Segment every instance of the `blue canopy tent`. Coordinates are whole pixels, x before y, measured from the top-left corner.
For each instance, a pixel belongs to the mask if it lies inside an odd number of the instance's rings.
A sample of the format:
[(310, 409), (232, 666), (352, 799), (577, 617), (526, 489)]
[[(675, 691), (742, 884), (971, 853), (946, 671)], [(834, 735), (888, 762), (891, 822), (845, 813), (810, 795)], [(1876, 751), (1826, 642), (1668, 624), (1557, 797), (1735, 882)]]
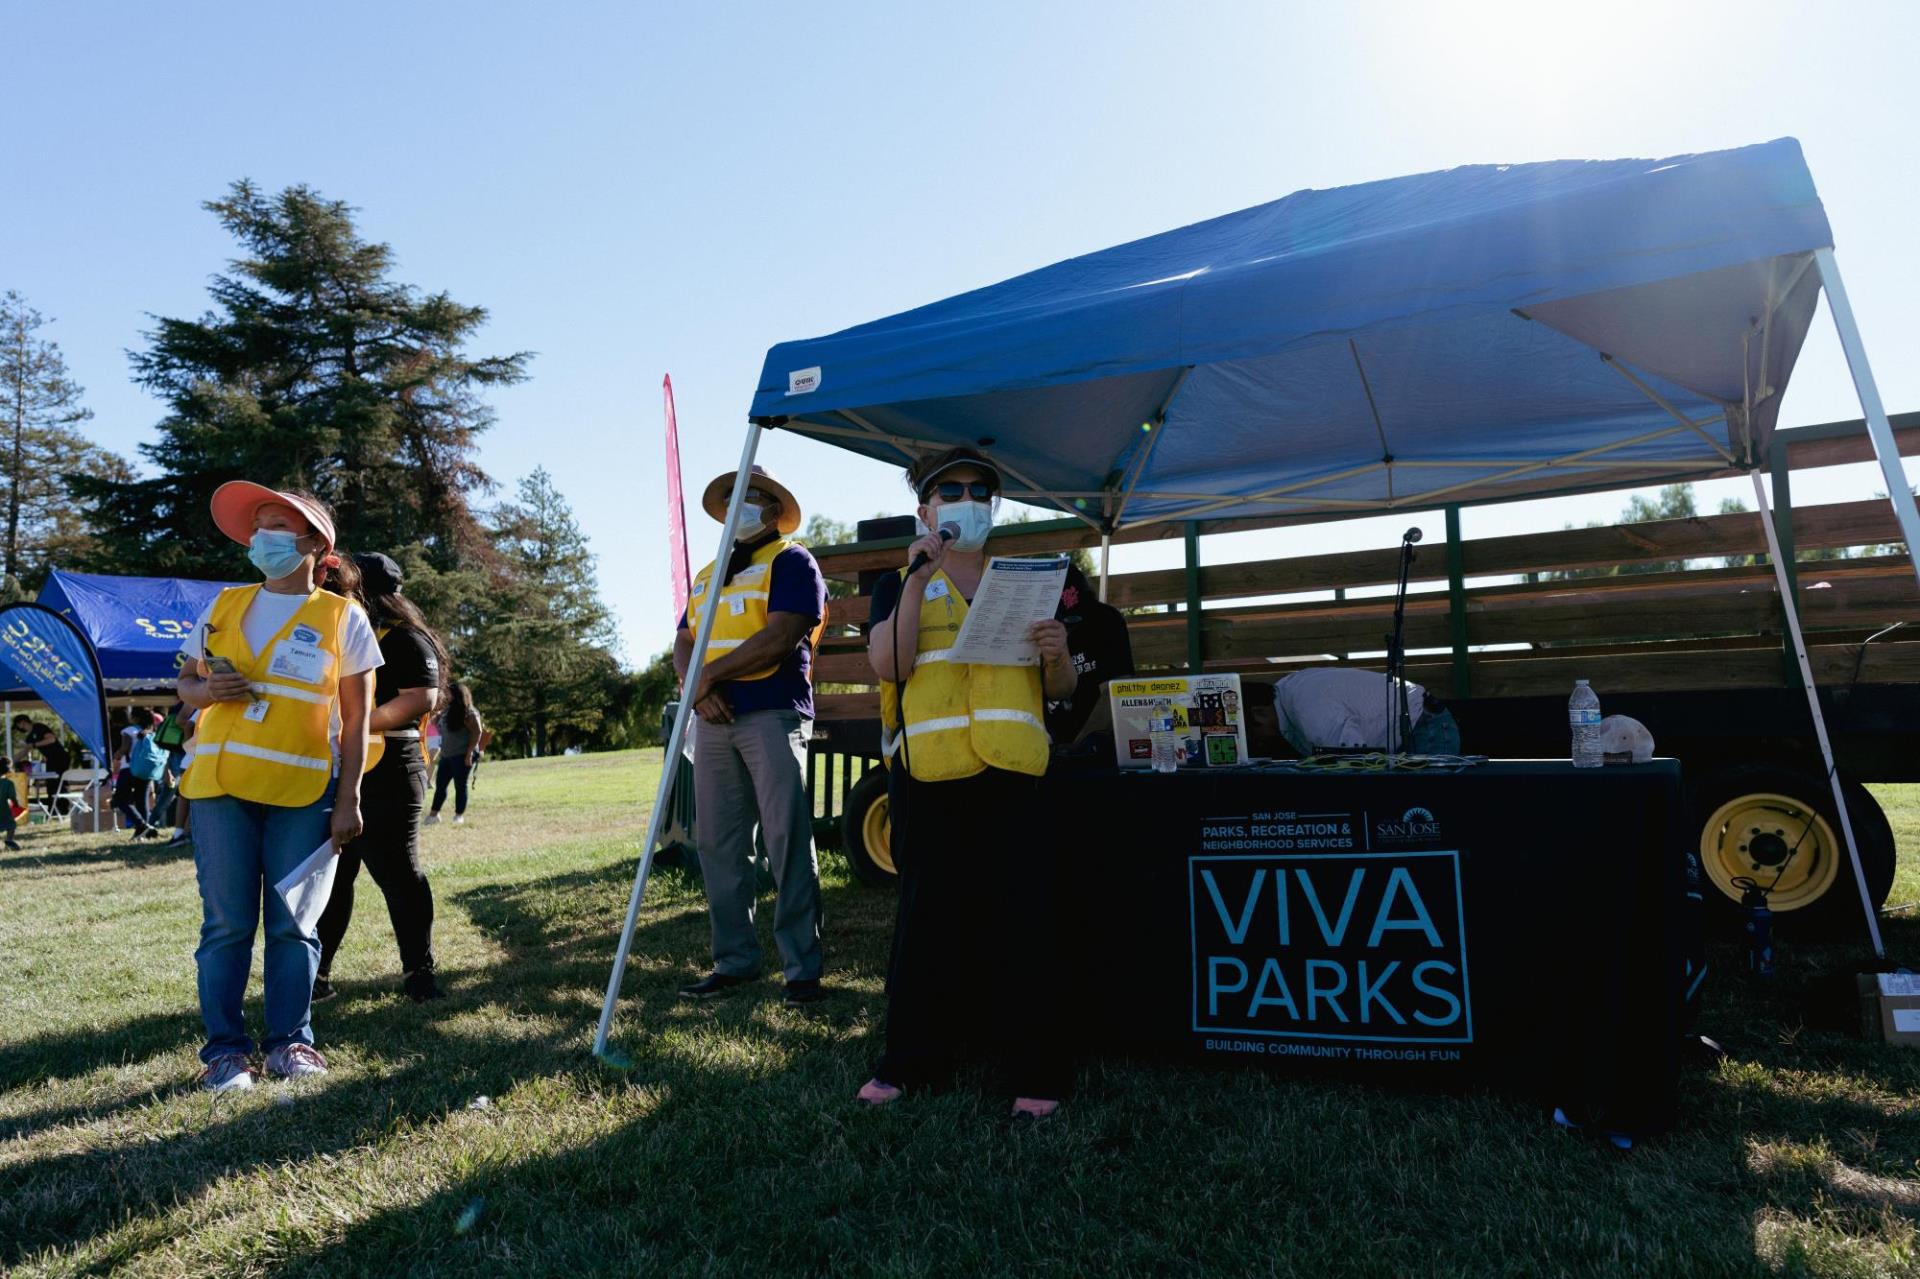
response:
[[(783, 428), (893, 463), (960, 443), (986, 449), (1005, 472), (1009, 497), (1066, 511), (1102, 532), (1153, 522), (1381, 513), (1751, 470), (1763, 513), (1768, 499), (1759, 478), (1787, 383), (1824, 286), (1907, 544), (1920, 546), (1920, 523), (1832, 255), (1833, 236), (1797, 141), (1784, 139), (1744, 148), (1661, 159), (1472, 166), (1324, 191), (1315, 190), (1085, 256), (840, 332), (772, 347), (763, 366), (719, 554), (727, 554), (761, 430)], [(647, 871), (644, 852), (600, 1032), (603, 1041)], [(1876, 951), (1881, 943), (1856, 853), (1854, 866)], [(1802, 651), (1802, 666), (1823, 751), (1827, 739)], [(687, 715), (684, 706), (668, 753), (669, 775)]]
[(137, 691), (171, 686), (177, 674), (177, 654), (195, 621), (217, 594), (233, 583), (178, 579), (80, 574), (53, 569), (37, 600), (40, 604), (73, 620), (93, 645), (108, 690)]

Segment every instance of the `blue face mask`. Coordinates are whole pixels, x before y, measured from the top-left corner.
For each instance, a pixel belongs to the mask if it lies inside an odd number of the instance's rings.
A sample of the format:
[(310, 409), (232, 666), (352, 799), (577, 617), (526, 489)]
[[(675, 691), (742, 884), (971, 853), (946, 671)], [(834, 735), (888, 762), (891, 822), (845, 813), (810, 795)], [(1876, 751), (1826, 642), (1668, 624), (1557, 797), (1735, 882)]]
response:
[(297, 547), (298, 536), (286, 530), (262, 530), (254, 531), (250, 542), (248, 559), (270, 581), (286, 577), (297, 571), (306, 557)]

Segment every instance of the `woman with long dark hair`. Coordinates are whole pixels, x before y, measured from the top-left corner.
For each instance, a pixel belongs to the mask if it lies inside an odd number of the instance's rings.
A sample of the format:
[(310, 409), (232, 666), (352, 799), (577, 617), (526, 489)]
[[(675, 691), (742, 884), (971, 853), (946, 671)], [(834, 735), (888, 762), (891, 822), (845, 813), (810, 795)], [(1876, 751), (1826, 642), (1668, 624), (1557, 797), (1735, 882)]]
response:
[(360, 799), (374, 671), (383, 661), (364, 610), (346, 595), (357, 585), (357, 571), (336, 551), (333, 512), (311, 493), (236, 481), (218, 487), (211, 500), (212, 521), (223, 534), (245, 546), (262, 584), (224, 589), (197, 621), (181, 650), (184, 660), (177, 686), (181, 701), (201, 710), (193, 761), (180, 788), (193, 803), (196, 872), (203, 903), (203, 924), (196, 959), (200, 1005), (207, 1036), (202, 1087), (218, 1092), (252, 1087), (254, 1040), (246, 1033), (243, 1010), (254, 937), (264, 909), (265, 1067), (268, 1074), (291, 1079), (326, 1072), (311, 1032), (311, 993), (321, 950), (317, 937), (305, 931), (274, 887), (322, 847), (346, 849), (362, 830)]
[(450, 784), (455, 792), (455, 825), (463, 824), (468, 797), (468, 784), (484, 729), (481, 718), (474, 705), (470, 689), (465, 681), (455, 681), (452, 686), (446, 709), (439, 718), (441, 730), (441, 746), (432, 809), (426, 820), (429, 825), (438, 823)]
[(355, 880), (363, 863), (383, 893), (399, 948), (405, 993), (417, 1003), (440, 998), (431, 944), (434, 901), (420, 856), (419, 837), (427, 774), (421, 739), (421, 724), (444, 700), (448, 659), (444, 645), (413, 602), (402, 595), (402, 570), (390, 557), (375, 553), (355, 556), (361, 575), (360, 600), (374, 625), (384, 663), (376, 673), (373, 707), (369, 719), (371, 765), (362, 787), (363, 834), (340, 857), (329, 903), (317, 927), (322, 949), (312, 994), (316, 1003), (333, 997), (332, 965), (352, 916)]

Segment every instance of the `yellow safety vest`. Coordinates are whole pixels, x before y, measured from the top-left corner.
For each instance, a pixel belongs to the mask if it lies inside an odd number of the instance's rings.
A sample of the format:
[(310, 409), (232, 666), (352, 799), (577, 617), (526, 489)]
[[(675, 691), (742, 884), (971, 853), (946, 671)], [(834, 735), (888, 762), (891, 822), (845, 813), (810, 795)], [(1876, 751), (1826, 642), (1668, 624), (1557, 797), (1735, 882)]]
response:
[[(719, 592), (719, 607), (705, 653), (706, 664), (729, 653), (767, 626), (772, 561), (783, 551), (798, 544), (787, 539), (774, 538), (754, 553), (748, 566), (739, 571)], [(697, 574), (688, 599), (687, 614), (688, 628), (696, 635), (714, 568), (710, 563)], [(778, 672), (780, 661), (761, 670), (732, 678), (744, 681), (764, 679)]]
[[(969, 610), (959, 591), (943, 571), (937, 571), (924, 589), (914, 666), (905, 684), (907, 752), (913, 778), (920, 781), (954, 780), (978, 774), (989, 766), (1035, 776), (1045, 774), (1051, 743), (1044, 724), (1042, 676), (1038, 667), (955, 664), (946, 659)], [(890, 763), (901, 742), (900, 713), (893, 681), (881, 682), (883, 752)], [(910, 589), (901, 570), (903, 591)]]
[(205, 643), (207, 654), (225, 657), (250, 680), (255, 699), (250, 702), (213, 702), (198, 719), (193, 761), (180, 787), (188, 800), (224, 796), (276, 806), (303, 807), (321, 798), (333, 773), (331, 720), (338, 690), (342, 635), (350, 600), (317, 588), (257, 655), (248, 647), (241, 622), (260, 585), (224, 589), (211, 611)]

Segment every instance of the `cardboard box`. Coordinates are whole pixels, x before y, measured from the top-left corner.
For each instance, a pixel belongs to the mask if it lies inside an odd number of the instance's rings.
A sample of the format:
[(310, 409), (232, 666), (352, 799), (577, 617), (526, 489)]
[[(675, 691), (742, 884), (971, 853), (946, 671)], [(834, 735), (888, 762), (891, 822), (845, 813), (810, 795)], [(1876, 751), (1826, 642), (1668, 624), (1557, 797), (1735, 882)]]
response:
[(1118, 680), (1108, 683), (1117, 764), (1122, 768), (1151, 768), (1149, 721), (1154, 706), (1164, 698), (1173, 705), (1176, 730), (1184, 742), (1183, 766), (1232, 766), (1248, 759), (1243, 698), (1238, 674), (1207, 674)]
[(1861, 1001), (1861, 1020), (1863, 1037), (1891, 1044), (1920, 1046), (1920, 972), (1858, 974), (1857, 980)]

